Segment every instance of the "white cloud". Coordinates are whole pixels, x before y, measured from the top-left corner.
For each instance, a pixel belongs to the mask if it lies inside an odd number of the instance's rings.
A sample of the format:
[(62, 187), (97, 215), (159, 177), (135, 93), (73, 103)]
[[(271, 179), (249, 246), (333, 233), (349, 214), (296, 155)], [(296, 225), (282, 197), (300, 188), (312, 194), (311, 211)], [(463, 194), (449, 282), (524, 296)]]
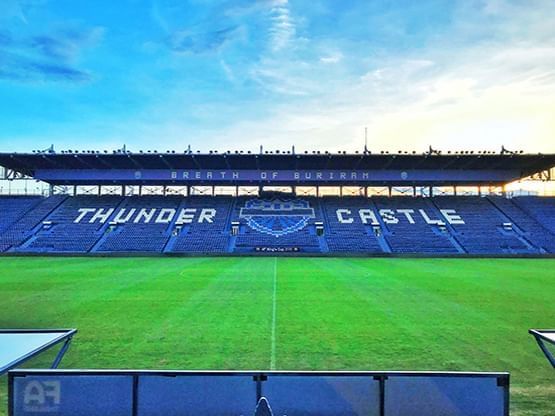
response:
[(430, 52), (429, 59), (415, 59), (391, 58), (381, 67), (350, 83), (345, 82), (341, 88), (332, 88), (319, 95), (311, 93), (320, 80), (313, 82), (307, 80), (304, 86), (302, 77), (281, 79), (282, 70), (262, 75), (289, 90), (305, 91), (306, 99), (299, 102), (287, 102), (277, 105), (272, 115), (260, 120), (241, 121), (216, 134), (227, 142), (240, 143), (251, 148), (264, 144), (277, 148), (287, 148), (294, 144), (303, 149), (353, 150), (362, 148), (364, 126), (369, 126), (370, 142), (372, 150), (393, 150), (406, 149), (422, 151), (429, 145), (447, 149), (478, 149), (499, 150), (502, 144), (510, 148), (531, 151), (555, 151), (555, 119), (552, 112), (555, 107), (555, 75), (554, 71), (555, 49), (547, 47), (523, 48), (516, 46), (499, 49), (495, 46), (488, 45), (473, 48), (461, 54)]
[[(197, 126), (179, 121), (187, 115), (177, 110), (183, 108), (184, 97), (177, 92), (155, 104), (157, 114), (170, 114), (154, 123), (148, 110), (143, 120), (127, 121), (118, 133), (121, 137), (132, 136), (146, 144), (154, 137), (163, 137), (167, 147), (183, 148), (186, 142), (201, 150), (233, 148), (255, 151), (261, 143), (274, 149), (284, 149), (296, 145), (297, 149), (362, 150), (365, 125), (369, 128), (369, 144), (372, 150), (425, 150), (429, 144), (436, 148), (499, 150), (502, 144), (510, 148), (531, 151), (555, 152), (555, 53), (553, 27), (544, 23), (555, 18), (555, 12), (546, 2), (534, 1), (535, 8), (517, 7), (502, 2), (488, 2), (488, 13), (496, 15), (489, 28), (483, 24), (483, 11), (476, 17), (476, 10), (465, 4), (454, 18), (454, 26), (420, 47), (401, 52), (384, 49), (375, 53), (357, 43), (341, 40), (299, 38), (297, 23), (286, 0), (256, 2), (256, 11), (269, 18), (270, 44), (257, 59), (231, 66), (225, 55), (218, 56), (219, 66), (229, 81), (240, 81), (256, 89), (256, 96), (233, 104), (240, 117), (233, 122), (218, 120), (230, 103), (218, 103), (217, 98), (188, 112), (202, 111), (203, 123)], [(254, 12), (250, 9), (233, 9), (234, 15)]]
[[(361, 149), (364, 126), (369, 126), (372, 148), (392, 150), (405, 149), (423, 150), (430, 144), (438, 148), (499, 150), (503, 144), (511, 148), (532, 151), (555, 152), (555, 134), (555, 48), (552, 41), (555, 31), (544, 23), (555, 18), (555, 12), (548, 2), (537, 0), (532, 8), (515, 6), (503, 1), (489, 1), (484, 11), (497, 17), (490, 28), (484, 27), (481, 17), (474, 20), (467, 7), (463, 7), (455, 18), (465, 24), (456, 24), (450, 32), (412, 53), (382, 56), (366, 61), (376, 65), (365, 74), (357, 78), (340, 73), (324, 71), (322, 66), (340, 62), (341, 68), (362, 63), (356, 51), (341, 50), (340, 54), (325, 53), (317, 55), (316, 60), (291, 60), (285, 63), (275, 60), (261, 65), (253, 71), (253, 76), (273, 92), (292, 95), (302, 93), (302, 100), (282, 100), (274, 106), (272, 114), (262, 119), (242, 120), (220, 132), (226, 140), (251, 146), (262, 143), (277, 147), (288, 147), (294, 144), (305, 149)], [(309, 57), (309, 47), (318, 51), (318, 44), (311, 40), (299, 53)], [(479, 32), (482, 37), (472, 42), (463, 42), (471, 32)]]
[(236, 81), (236, 78), (233, 69), (228, 65), (224, 59), (221, 59), (220, 62), (221, 67), (225, 74), (227, 79), (232, 83)]
[(326, 64), (336, 64), (340, 62), (343, 58), (343, 54), (339, 51), (333, 51), (326, 55), (320, 57), (319, 61)]
[(291, 16), (289, 8), (288, 0), (276, 0), (270, 11), (270, 18), (271, 24), (269, 30), (271, 45), (271, 49), (275, 52), (282, 50), (287, 47), (296, 35), (296, 27), (293, 19)]

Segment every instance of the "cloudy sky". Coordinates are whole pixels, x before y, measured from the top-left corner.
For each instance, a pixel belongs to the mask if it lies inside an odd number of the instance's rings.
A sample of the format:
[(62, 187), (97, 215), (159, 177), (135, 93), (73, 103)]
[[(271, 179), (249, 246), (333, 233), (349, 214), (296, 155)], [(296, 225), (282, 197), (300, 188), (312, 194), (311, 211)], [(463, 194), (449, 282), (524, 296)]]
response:
[(370, 150), (424, 150), (429, 145), (443, 149), (499, 150), (502, 144), (509, 148), (535, 152), (555, 152), (555, 5), (553, 0), (379, 0), (152, 0), (91, 1), (61, 0), (0, 0), (0, 151), (28, 151), (55, 145), (57, 149), (116, 149), (127, 143), (128, 149), (185, 150), (188, 145), (200, 150), (256, 150), (262, 144), (268, 149), (286, 149), (295, 144), (297, 149), (350, 150), (362, 149), (367, 126)]

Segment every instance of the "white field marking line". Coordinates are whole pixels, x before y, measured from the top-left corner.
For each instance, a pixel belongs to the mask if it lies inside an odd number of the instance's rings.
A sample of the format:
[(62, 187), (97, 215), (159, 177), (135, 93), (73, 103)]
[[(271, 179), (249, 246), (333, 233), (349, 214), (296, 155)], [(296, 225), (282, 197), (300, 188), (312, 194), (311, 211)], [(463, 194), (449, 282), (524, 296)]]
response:
[(272, 318), (271, 339), (271, 351), (270, 370), (275, 370), (276, 358), (276, 327), (277, 313), (276, 315), (277, 307), (276, 299), (277, 289), (277, 257), (275, 257), (274, 260), (273, 286)]

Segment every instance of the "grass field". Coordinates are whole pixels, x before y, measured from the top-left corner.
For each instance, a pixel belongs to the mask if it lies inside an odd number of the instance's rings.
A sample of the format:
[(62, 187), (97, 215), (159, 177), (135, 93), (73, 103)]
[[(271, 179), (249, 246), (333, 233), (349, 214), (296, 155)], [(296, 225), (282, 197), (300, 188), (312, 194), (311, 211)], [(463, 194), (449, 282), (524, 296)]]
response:
[[(199, 258), (0, 258), (0, 327), (17, 328), (77, 327), (79, 332), (62, 364), (62, 368), (240, 369), (319, 370), (474, 370), (511, 372), (511, 407), (513, 415), (555, 415), (555, 374), (526, 330), (533, 327), (555, 327), (555, 260), (456, 259)], [(6, 412), (6, 377), (0, 383), (0, 415)], [(29, 366), (47, 366), (52, 357), (48, 355), (32, 361)]]

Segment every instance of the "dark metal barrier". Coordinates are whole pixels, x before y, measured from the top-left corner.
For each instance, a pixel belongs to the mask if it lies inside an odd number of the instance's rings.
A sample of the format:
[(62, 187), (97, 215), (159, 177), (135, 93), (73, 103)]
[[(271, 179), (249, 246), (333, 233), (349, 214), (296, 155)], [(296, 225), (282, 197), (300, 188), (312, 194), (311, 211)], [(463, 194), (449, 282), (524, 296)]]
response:
[(507, 416), (509, 412), (509, 373), (407, 372), (240, 372), (196, 371), (15, 370), (9, 373), (9, 416), (49, 415), (70, 416), (95, 416), (100, 415), (123, 416), (190, 415), (218, 416), (225, 415), (251, 415), (259, 399), (266, 396), (275, 415), (376, 416), (398, 416), (431, 415), (454, 416)]

